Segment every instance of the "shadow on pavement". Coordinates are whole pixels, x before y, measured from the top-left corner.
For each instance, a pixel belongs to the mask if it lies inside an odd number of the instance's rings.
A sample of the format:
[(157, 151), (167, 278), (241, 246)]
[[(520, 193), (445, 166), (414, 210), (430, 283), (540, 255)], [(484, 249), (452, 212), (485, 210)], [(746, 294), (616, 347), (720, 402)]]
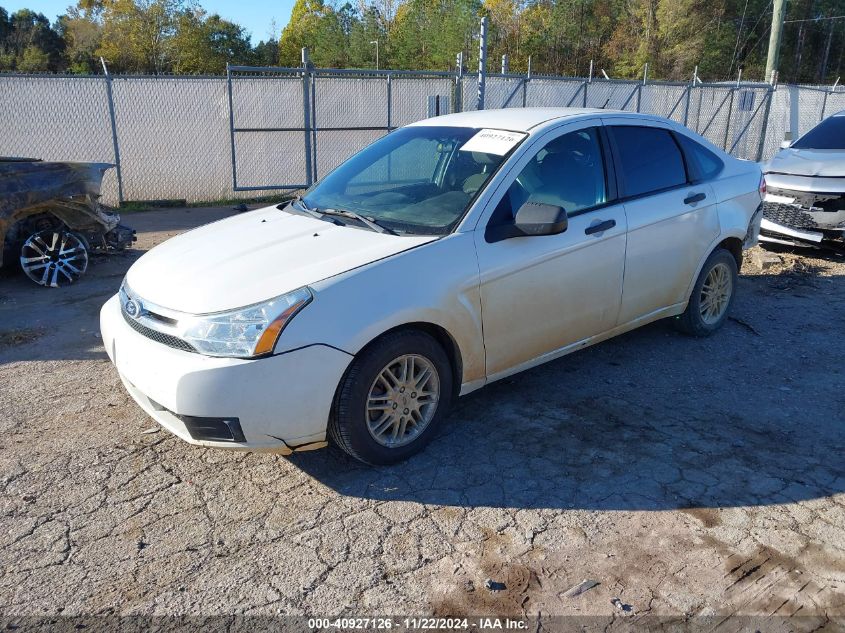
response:
[(831, 331), (832, 319), (845, 332), (843, 311), (830, 312), (828, 285), (841, 289), (843, 277), (828, 278), (818, 290), (804, 286), (797, 280), (779, 297), (768, 285), (783, 284), (783, 276), (743, 277), (740, 296), (733, 310), (733, 319), (714, 337), (693, 340), (678, 334), (663, 321), (489, 386), (460, 400), (438, 435), (423, 453), (393, 467), (373, 468), (360, 465), (337, 449), (293, 456), (293, 463), (327, 486), (343, 494), (380, 500), (403, 500), (443, 505), (612, 510), (657, 510), (767, 505), (824, 497), (845, 492), (845, 395), (841, 387), (845, 340)]

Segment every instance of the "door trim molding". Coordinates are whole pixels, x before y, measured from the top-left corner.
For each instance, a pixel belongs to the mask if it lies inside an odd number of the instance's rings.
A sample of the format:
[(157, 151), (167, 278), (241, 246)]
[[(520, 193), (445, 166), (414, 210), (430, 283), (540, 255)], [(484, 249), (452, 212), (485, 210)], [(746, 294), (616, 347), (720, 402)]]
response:
[(487, 376), (485, 381), (473, 381), (462, 385), (460, 394), (464, 395), (485, 385), (548, 362), (616, 336), (658, 320), (680, 314), (686, 309), (687, 300), (655, 311), (597, 335), (583, 339), (539, 356), (502, 371)]

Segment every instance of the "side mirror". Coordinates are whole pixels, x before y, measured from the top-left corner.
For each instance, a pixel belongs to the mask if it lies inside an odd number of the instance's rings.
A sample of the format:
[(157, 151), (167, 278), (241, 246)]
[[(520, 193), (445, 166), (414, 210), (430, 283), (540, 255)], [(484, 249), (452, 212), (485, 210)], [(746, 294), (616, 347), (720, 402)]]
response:
[(554, 235), (564, 232), (568, 226), (568, 218), (566, 212), (562, 207), (530, 201), (524, 203), (518, 210), (514, 219), (514, 226), (520, 235), (529, 236)]
[(790, 148), (792, 144), (792, 140), (785, 140), (781, 142), (780, 147), (781, 149), (785, 149)]
[(568, 218), (565, 210), (561, 207), (553, 205), (535, 202), (525, 202), (518, 210), (513, 221), (502, 225), (488, 227), (486, 235), (488, 242), (492, 243), (516, 237), (529, 236), (554, 235), (564, 232), (568, 226)]

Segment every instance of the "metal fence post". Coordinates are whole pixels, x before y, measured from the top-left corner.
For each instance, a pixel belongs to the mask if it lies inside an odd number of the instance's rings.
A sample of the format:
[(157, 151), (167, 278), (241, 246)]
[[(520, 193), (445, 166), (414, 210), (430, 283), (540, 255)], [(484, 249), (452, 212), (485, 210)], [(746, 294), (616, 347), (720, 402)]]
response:
[(318, 156), (317, 127), (318, 123), (316, 119), (316, 73), (311, 72), (312, 68), (309, 59), (309, 69), (311, 88), (311, 106), (310, 110), (311, 118), (311, 134), (312, 140), (311, 145), (312, 159), (313, 163), (312, 168), (312, 173), (314, 181), (319, 180), (318, 165)]
[(826, 109), (826, 105), (828, 97), (829, 91), (825, 90), (820, 112), (819, 121), (820, 123), (824, 118)]
[(301, 54), (302, 64), (302, 82), (303, 98), (304, 118), (303, 122), (304, 132), (304, 150), (306, 162), (306, 183), (309, 187), (313, 182), (311, 140), (311, 118), (310, 107), (311, 101), (309, 92), (310, 88), (309, 73), (309, 57), (307, 48), (302, 48)]
[(529, 54), (527, 65), (527, 70), (526, 77), (523, 83), (523, 107), (527, 107), (527, 90), (528, 84), (531, 79), (532, 69), (531, 64), (532, 60)]
[(734, 98), (735, 94), (736, 88), (730, 88), (730, 96), (728, 114), (726, 123), (726, 127), (724, 137), (723, 149), (728, 152), (728, 139), (731, 126), (731, 119), (733, 111)]
[(762, 160), (765, 146), (766, 135), (768, 128), (771, 105), (773, 98), (775, 87), (770, 84), (767, 91), (767, 101), (763, 115), (763, 119), (756, 159), (758, 162)]
[(692, 87), (688, 85), (686, 88), (685, 103), (683, 119), (683, 125), (687, 127), (688, 121), (691, 98)]
[(488, 21), (486, 16), (481, 18), (479, 44), (478, 88), (477, 93), (477, 110), (484, 110), (486, 80), (487, 46), (487, 39)]
[(227, 70), (227, 86), (228, 98), (229, 118), (230, 140), (231, 163), (232, 173), (233, 190), (237, 190), (238, 186), (237, 181), (237, 176), (234, 122), (233, 99), (231, 68), (229, 63), (227, 63), (226, 72)]
[(590, 61), (588, 77), (584, 83), (583, 107), (586, 108), (588, 101), (588, 85), (592, 83), (593, 71), (593, 60), (591, 59)]
[(456, 54), (456, 71), (454, 95), (455, 112), (463, 112), (463, 51)]
[(389, 72), (387, 75), (387, 129), (389, 133), (392, 129), (392, 76)]
[(641, 112), (642, 91), (642, 87), (646, 85), (648, 76), (648, 63), (645, 63), (644, 67), (643, 78), (642, 84), (637, 86), (637, 103), (636, 112)]
[(117, 131), (112, 85), (112, 78), (108, 70), (105, 60), (101, 56), (100, 59), (104, 72), (106, 83), (107, 100), (110, 118), (113, 145), (113, 149), (118, 189), (118, 196), (119, 206), (122, 206), (124, 200), (122, 174), (119, 146)]

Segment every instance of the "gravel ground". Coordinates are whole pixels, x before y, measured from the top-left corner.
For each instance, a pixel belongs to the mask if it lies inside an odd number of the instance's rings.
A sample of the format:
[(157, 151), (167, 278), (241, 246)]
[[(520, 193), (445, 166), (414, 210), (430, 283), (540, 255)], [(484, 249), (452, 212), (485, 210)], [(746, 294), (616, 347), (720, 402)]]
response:
[[(840, 259), (781, 253), (770, 263), (758, 248), (748, 253), (732, 318), (718, 335), (708, 339), (688, 339), (660, 322), (487, 387), (459, 401), (440, 435), (423, 454), (392, 468), (365, 468), (333, 448), (289, 457), (196, 449), (160, 430), (126, 395), (98, 337), (98, 311), (139, 253), (177, 232), (232, 212), (215, 208), (134, 213), (125, 220), (140, 230), (137, 251), (96, 260), (82, 283), (57, 291), (35, 287), (21, 277), (0, 279), (0, 616), (121, 614), (126, 615), (305, 614), (572, 615), (685, 618), (701, 615), (804, 616), (798, 629), (845, 627), (845, 336), (845, 263)], [(576, 597), (565, 592), (585, 579), (599, 583)]]

